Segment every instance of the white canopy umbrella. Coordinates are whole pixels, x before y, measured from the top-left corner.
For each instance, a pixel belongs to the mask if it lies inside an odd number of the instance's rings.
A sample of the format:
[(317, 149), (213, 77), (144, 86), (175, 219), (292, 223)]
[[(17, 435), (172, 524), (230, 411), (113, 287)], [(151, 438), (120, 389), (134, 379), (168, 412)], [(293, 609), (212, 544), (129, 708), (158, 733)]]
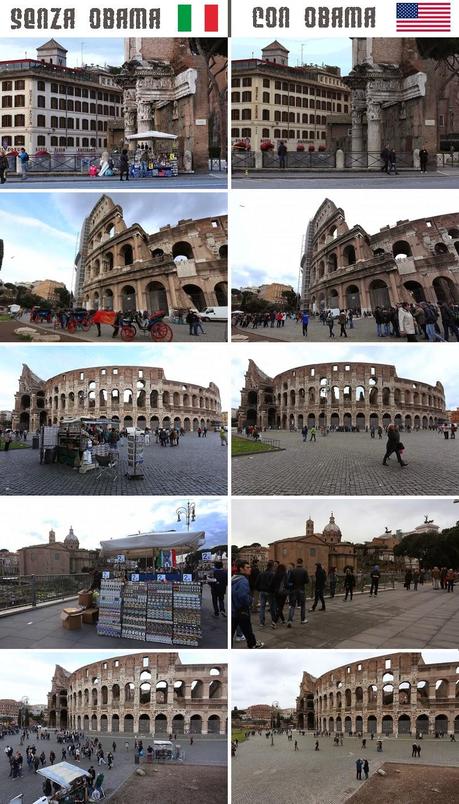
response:
[(179, 138), (175, 135), (166, 133), (154, 130), (150, 130), (145, 132), (133, 135), (128, 135), (127, 138), (129, 140), (135, 140), (158, 139), (164, 139), (175, 140)]
[(145, 555), (147, 551), (157, 549), (174, 549), (179, 553), (189, 553), (197, 550), (203, 545), (205, 538), (205, 532), (201, 531), (197, 532), (182, 532), (168, 531), (166, 532), (154, 532), (132, 535), (123, 538), (101, 541), (101, 546), (104, 556), (123, 554), (127, 554), (139, 556)]
[(90, 777), (89, 773), (83, 769), (75, 766), (67, 762), (60, 762), (55, 765), (38, 769), (37, 773), (48, 779), (52, 782), (56, 783), (66, 790), (70, 789), (72, 784), (74, 781), (83, 777)]

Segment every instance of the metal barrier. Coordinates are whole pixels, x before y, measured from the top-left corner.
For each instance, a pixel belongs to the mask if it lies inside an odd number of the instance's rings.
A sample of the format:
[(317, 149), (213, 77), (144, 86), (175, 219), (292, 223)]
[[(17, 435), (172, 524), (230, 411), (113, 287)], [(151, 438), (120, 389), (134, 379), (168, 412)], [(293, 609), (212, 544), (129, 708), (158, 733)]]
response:
[(209, 172), (220, 172), (227, 173), (228, 169), (228, 163), (226, 159), (218, 158), (210, 158), (208, 161), (209, 168)]
[[(354, 589), (354, 593), (362, 593), (370, 591), (371, 579), (370, 573), (354, 573), (356, 581), (356, 585)], [(379, 591), (390, 590), (395, 588), (395, 583), (396, 579), (395, 574), (389, 573), (381, 573), (379, 584)], [(344, 594), (344, 575), (339, 575), (336, 579), (335, 595)], [(314, 597), (315, 593), (315, 579), (313, 575), (310, 580), (310, 584), (307, 588), (307, 594)], [(325, 595), (329, 596), (330, 592), (329, 579), (327, 579), (325, 590)]]
[[(379, 152), (358, 152), (350, 151), (345, 153), (345, 167), (364, 170), (383, 170), (383, 161)], [(414, 164), (412, 152), (396, 153), (396, 169), (407, 168), (412, 168)]]
[[(304, 169), (312, 168), (316, 169), (325, 168), (335, 168), (335, 154), (330, 152), (306, 152), (288, 151), (285, 157), (287, 169), (297, 168)], [(280, 159), (276, 152), (272, 151), (264, 151), (262, 154), (262, 163), (264, 168), (280, 168)]]
[(0, 579), (0, 611), (8, 609), (26, 606), (36, 606), (43, 602), (62, 599), (76, 595), (83, 588), (87, 588), (90, 578), (89, 574), (84, 573), (71, 575), (34, 575)]
[(255, 152), (251, 151), (244, 151), (234, 150), (232, 153), (232, 170), (243, 170), (255, 167)]
[(436, 154), (437, 160), (437, 167), (446, 167), (459, 168), (459, 152), (444, 152)]

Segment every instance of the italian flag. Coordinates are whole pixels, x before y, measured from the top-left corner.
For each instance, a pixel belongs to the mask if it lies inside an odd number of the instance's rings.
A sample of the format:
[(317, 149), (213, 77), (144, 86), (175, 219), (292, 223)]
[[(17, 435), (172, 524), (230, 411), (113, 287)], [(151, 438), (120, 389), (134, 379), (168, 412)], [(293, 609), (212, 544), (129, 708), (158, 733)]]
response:
[[(218, 32), (219, 26), (219, 8), (218, 4), (205, 4), (204, 9), (204, 31), (209, 33)], [(178, 4), (178, 32), (192, 32), (192, 4)]]

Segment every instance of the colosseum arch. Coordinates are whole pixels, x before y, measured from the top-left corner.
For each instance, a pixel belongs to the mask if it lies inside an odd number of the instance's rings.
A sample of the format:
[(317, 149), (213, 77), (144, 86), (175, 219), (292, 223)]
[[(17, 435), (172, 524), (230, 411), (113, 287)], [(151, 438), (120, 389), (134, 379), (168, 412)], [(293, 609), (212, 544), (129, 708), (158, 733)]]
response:
[(147, 306), (149, 312), (165, 311), (169, 313), (169, 307), (166, 288), (165, 288), (164, 284), (158, 281), (153, 281), (148, 283), (145, 289)]
[(175, 714), (172, 720), (172, 730), (174, 734), (183, 735), (185, 731), (185, 720), (183, 714)]
[(177, 262), (177, 261), (194, 260), (194, 255), (192, 247), (189, 242), (183, 241), (179, 241), (173, 245), (172, 254), (173, 260)]
[(126, 313), (127, 312), (133, 313), (137, 310), (136, 292), (135, 288), (130, 285), (125, 285), (121, 291), (121, 295), (122, 311)]
[(439, 304), (443, 302), (449, 305), (453, 305), (459, 303), (459, 291), (457, 286), (450, 277), (441, 276), (434, 278), (432, 286)]
[(393, 244), (392, 249), (392, 253), (395, 260), (405, 259), (412, 256), (412, 252), (410, 244), (404, 240), (398, 240)]
[(423, 286), (419, 282), (411, 280), (404, 283), (404, 287), (410, 295), (413, 301), (417, 303), (421, 302), (426, 301), (426, 297), (425, 292)]
[(121, 247), (120, 251), (121, 263), (126, 267), (132, 265), (134, 262), (134, 253), (133, 248), (131, 244), (126, 244)]
[(356, 253), (355, 248), (352, 244), (348, 244), (343, 250), (343, 258), (344, 266), (350, 266), (356, 263)]
[(378, 306), (383, 307), (390, 307), (390, 299), (389, 290), (386, 282), (380, 279), (375, 279), (370, 282), (369, 289), (371, 302), (371, 306), (373, 310)]
[(226, 282), (220, 282), (215, 285), (214, 290), (217, 302), (217, 305), (222, 306), (227, 306), (228, 302), (228, 287)]
[(202, 734), (202, 716), (199, 714), (193, 714), (190, 718), (190, 734)]
[(199, 311), (203, 311), (207, 306), (204, 293), (202, 289), (198, 286), (194, 284), (188, 284), (183, 286), (183, 291), (189, 298), (193, 307), (194, 307)]

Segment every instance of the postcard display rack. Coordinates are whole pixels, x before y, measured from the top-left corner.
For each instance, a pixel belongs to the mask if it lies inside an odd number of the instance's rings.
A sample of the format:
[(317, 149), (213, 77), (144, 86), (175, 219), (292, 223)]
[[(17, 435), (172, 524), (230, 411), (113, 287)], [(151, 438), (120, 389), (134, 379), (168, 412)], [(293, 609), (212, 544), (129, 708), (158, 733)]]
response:
[(143, 465), (144, 461), (144, 437), (136, 435), (128, 435), (128, 461), (127, 476), (132, 479), (139, 479), (144, 477)]
[(131, 581), (123, 582), (117, 579), (103, 579), (101, 583), (99, 618), (97, 634), (168, 644), (176, 644), (197, 647), (202, 634), (201, 625), (201, 585), (197, 583), (190, 583), (162, 581)]

